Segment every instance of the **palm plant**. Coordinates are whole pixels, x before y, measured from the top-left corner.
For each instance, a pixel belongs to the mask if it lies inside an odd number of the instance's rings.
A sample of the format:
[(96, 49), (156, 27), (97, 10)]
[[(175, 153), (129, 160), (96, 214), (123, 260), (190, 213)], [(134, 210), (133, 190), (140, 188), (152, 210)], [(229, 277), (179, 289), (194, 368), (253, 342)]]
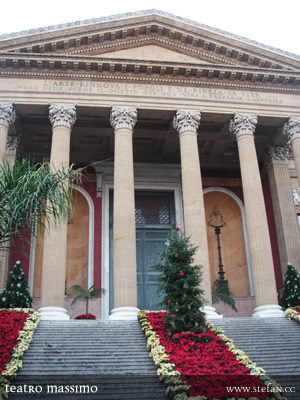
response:
[(75, 294), (77, 294), (74, 298), (71, 304), (72, 305), (79, 300), (85, 301), (86, 303), (86, 314), (88, 314), (88, 310), (89, 300), (99, 297), (102, 292), (103, 294), (103, 289), (94, 289), (95, 285), (90, 286), (87, 290), (83, 288), (79, 285), (74, 285), (71, 287), (71, 291)]
[(223, 285), (219, 285), (219, 283), (217, 279), (214, 283), (212, 290), (212, 304), (222, 302), (228, 305), (237, 312), (238, 312), (237, 307), (236, 309), (235, 301), (228, 287), (228, 286)]
[(35, 236), (37, 227), (43, 228), (47, 227), (51, 223), (57, 224), (59, 220), (68, 216), (71, 210), (71, 193), (69, 184), (79, 179), (81, 175), (81, 171), (75, 171), (71, 168), (63, 168), (53, 172), (49, 163), (35, 164), (31, 161), (27, 160), (16, 160), (12, 166), (6, 161), (0, 167), (0, 250), (10, 247), (10, 241), (14, 239), (28, 239), (32, 233)]

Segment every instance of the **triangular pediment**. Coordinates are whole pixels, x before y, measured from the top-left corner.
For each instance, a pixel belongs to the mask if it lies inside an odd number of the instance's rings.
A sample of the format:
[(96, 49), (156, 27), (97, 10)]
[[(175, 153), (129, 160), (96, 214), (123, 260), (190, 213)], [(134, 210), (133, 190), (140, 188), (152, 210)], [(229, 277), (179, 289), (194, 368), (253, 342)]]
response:
[(86, 55), (90, 55), (99, 56), (107, 58), (130, 60), (151, 61), (159, 62), (192, 63), (211, 64), (211, 62), (208, 62), (203, 56), (204, 60), (199, 56), (195, 57), (157, 45), (153, 44), (149, 44), (147, 45), (110, 51), (108, 52), (99, 52), (96, 50), (91, 49)]
[(24, 71), (32, 70), (52, 70), (85, 71), (92, 74), (103, 73), (130, 74), (134, 72), (136, 80), (144, 74), (163, 75), (165, 80), (180, 77), (187, 81), (193, 79), (193, 84), (197, 84), (199, 80), (213, 80), (250, 82), (255, 85), (257, 81), (269, 85), (300, 85), (300, 56), (288, 53), (191, 21), (155, 10), (140, 12), (85, 21), (13, 34), (0, 36), (0, 67), (15, 71), (17, 67)]
[(109, 53), (114, 57), (121, 58), (126, 58), (125, 49), (131, 48), (127, 57), (152, 60), (149, 53), (151, 44), (155, 44), (153, 60), (157, 61), (159, 50), (157, 46), (165, 49), (165, 54), (161, 54), (161, 61), (176, 61), (183, 62), (183, 58), (188, 62), (200, 61), (213, 64), (285, 69), (300, 69), (300, 56), (293, 55), (237, 36), (196, 22), (187, 20), (158, 10), (144, 11), (66, 24), (17, 33), (0, 36), (0, 52), (5, 52), (77, 55), (100, 55), (108, 57)]

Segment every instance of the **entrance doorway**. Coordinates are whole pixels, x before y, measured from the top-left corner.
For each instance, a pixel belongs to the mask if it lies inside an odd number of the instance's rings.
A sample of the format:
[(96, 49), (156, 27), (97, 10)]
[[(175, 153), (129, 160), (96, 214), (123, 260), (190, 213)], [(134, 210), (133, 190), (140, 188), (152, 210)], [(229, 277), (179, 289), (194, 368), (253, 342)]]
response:
[[(157, 310), (161, 308), (159, 304), (161, 300), (161, 296), (157, 293), (158, 285), (157, 279), (159, 274), (153, 266), (161, 261), (160, 256), (165, 247), (166, 240), (171, 231), (172, 226), (175, 224), (175, 218), (174, 197), (173, 192), (159, 191), (135, 191), (135, 211), (136, 233), (137, 271), (137, 291), (138, 303), (137, 305), (139, 309), (146, 309)], [(110, 195), (110, 311), (113, 307), (113, 193), (111, 190)]]

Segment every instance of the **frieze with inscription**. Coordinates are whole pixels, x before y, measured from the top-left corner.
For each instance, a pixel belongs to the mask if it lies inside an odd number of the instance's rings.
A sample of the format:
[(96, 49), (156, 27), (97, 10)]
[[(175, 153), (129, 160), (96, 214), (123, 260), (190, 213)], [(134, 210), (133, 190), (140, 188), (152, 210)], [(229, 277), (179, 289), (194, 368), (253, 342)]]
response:
[(277, 96), (263, 95), (257, 92), (239, 92), (232, 90), (224, 90), (193, 87), (187, 87), (163, 85), (131, 84), (125, 83), (103, 82), (71, 81), (59, 81), (45, 80), (43, 84), (43, 90), (49, 92), (62, 92), (98, 94), (125, 95), (124, 96), (138, 95), (141, 96), (183, 98), (199, 99), (216, 101), (243, 102), (277, 104), (282, 104), (282, 99)]
[(107, 81), (103, 82), (78, 80), (55, 80), (47, 79), (43, 80), (35, 79), (26, 80), (16, 79), (0, 79), (0, 102), (12, 101), (38, 104), (61, 103), (75, 103), (79, 106), (84, 105), (90, 105), (110, 108), (113, 104), (117, 105), (122, 100), (120, 104), (127, 106), (135, 106), (145, 108), (171, 109), (175, 110), (183, 108), (196, 109), (202, 108), (204, 112), (222, 112), (231, 114), (235, 112), (254, 113), (261, 115), (273, 115), (286, 117), (292, 113), (296, 117), (300, 116), (300, 97), (288, 94), (275, 94), (275, 93), (241, 90), (169, 85), (157, 84), (118, 82)]
[(1, 88), (3, 92), (10, 91), (20, 93), (45, 93), (80, 94), (94, 96), (100, 95), (111, 96), (115, 95), (122, 96), (131, 96), (159, 98), (186, 99), (204, 101), (219, 101), (233, 103), (245, 103), (262, 104), (279, 105), (284, 104), (283, 97), (275, 94), (245, 91), (227, 90), (195, 87), (162, 85), (155, 84), (151, 85), (147, 84), (104, 82), (69, 80), (45, 80), (43, 81), (30, 79), (26, 81), (1, 80)]

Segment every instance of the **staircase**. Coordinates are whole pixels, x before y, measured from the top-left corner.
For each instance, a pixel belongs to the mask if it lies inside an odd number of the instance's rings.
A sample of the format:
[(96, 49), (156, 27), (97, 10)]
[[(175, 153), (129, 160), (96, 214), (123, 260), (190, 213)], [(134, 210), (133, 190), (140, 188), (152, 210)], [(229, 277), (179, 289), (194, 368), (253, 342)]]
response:
[[(23, 366), (12, 385), (21, 385), (23, 393), (9, 393), (9, 400), (42, 399), (49, 399), (108, 400), (134, 399), (143, 400), (165, 400), (165, 386), (160, 382), (156, 373), (156, 368), (146, 349), (146, 339), (137, 321), (71, 321), (41, 321), (35, 331), (33, 340), (23, 359)], [(31, 393), (24, 393), (24, 384), (33, 385)], [(26, 390), (31, 389), (27, 386)]]
[(283, 388), (289, 388), (294, 387), (295, 393), (289, 393), (287, 392), (283, 395), (288, 399), (300, 400), (300, 324), (285, 318), (268, 318), (264, 319), (256, 318), (226, 318), (213, 321), (215, 327), (221, 327), (224, 331), (225, 335), (231, 338), (236, 346), (245, 352), (251, 360), (257, 363), (257, 365), (266, 370), (267, 374), (281, 384)]
[[(114, 400), (128, 399), (133, 400), (165, 400), (165, 386), (160, 383), (156, 374), (156, 368), (146, 349), (146, 339), (137, 321), (72, 321), (41, 321), (34, 335), (34, 339), (24, 356), (23, 365), (13, 385), (32, 385), (42, 393), (9, 393), (9, 400), (43, 399)], [(266, 370), (267, 374), (272, 377), (284, 387), (295, 387), (296, 393), (284, 393), (287, 399), (300, 400), (300, 324), (283, 318), (271, 319), (239, 318), (226, 318), (222, 320), (215, 320), (214, 325), (223, 328), (226, 335), (231, 338), (238, 347), (246, 352), (250, 359)]]

